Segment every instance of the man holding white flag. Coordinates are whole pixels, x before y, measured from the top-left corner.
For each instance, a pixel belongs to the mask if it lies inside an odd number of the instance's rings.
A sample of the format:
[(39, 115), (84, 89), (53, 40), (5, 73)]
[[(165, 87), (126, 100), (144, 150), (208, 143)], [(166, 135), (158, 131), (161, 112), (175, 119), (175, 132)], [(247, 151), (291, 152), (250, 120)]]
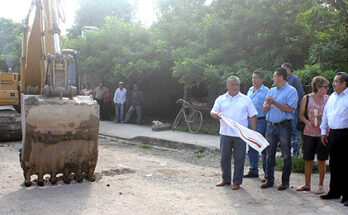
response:
[(239, 136), (241, 127), (247, 129), (248, 123), (248, 116), (251, 120), (252, 128), (256, 132), (256, 118), (257, 112), (250, 98), (240, 92), (240, 79), (236, 76), (230, 76), (226, 81), (227, 92), (224, 94), (219, 96), (216, 100), (210, 114), (213, 118), (220, 119), (220, 145), (221, 159), (222, 181), (215, 185), (219, 187), (231, 184), (231, 159), (233, 153), (234, 161), (234, 169), (232, 190), (236, 190), (239, 189), (243, 179), (245, 155), (246, 153), (246, 144)]

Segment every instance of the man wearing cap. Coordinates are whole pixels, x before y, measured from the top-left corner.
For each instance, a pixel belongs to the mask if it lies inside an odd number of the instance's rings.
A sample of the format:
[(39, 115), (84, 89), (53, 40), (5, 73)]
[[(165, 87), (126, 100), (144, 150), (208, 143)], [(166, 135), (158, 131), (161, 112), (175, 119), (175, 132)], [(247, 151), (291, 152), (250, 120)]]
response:
[(124, 106), (126, 99), (127, 90), (128, 89), (124, 88), (124, 84), (123, 82), (119, 82), (119, 88), (116, 89), (113, 101), (115, 103), (116, 109), (116, 115), (115, 122), (123, 122), (124, 117)]

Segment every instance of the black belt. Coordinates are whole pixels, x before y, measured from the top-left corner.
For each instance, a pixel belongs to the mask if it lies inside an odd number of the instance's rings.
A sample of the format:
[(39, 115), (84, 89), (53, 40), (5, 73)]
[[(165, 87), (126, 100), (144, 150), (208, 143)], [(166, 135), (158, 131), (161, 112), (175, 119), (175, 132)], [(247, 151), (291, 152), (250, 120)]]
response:
[(265, 117), (257, 117), (258, 120), (265, 119)]
[(276, 126), (282, 126), (286, 124), (291, 122), (291, 120), (284, 120), (280, 122), (269, 122), (271, 125)]

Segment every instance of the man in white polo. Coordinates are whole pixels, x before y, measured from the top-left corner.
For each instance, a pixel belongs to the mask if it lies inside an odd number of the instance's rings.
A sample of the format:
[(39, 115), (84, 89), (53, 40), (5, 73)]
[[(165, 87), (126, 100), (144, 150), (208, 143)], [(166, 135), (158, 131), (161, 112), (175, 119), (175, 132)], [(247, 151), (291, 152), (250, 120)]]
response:
[(320, 196), (323, 199), (337, 199), (342, 197), (341, 202), (344, 203), (344, 206), (348, 206), (348, 179), (347, 174), (348, 152), (348, 141), (347, 143), (348, 135), (348, 74), (344, 72), (340, 72), (336, 74), (333, 84), (335, 92), (331, 94), (325, 106), (320, 127), (321, 128), (322, 142), (327, 148), (330, 158), (329, 167), (330, 165), (330, 189), (328, 194)]
[(256, 131), (256, 125), (257, 123), (256, 118), (257, 112), (250, 98), (240, 92), (240, 79), (236, 76), (230, 76), (226, 81), (227, 92), (216, 99), (210, 114), (213, 118), (220, 119), (220, 145), (221, 159), (222, 181), (215, 185), (219, 187), (231, 184), (231, 159), (233, 153), (234, 161), (234, 169), (232, 190), (236, 190), (239, 189), (243, 179), (245, 155), (246, 153), (246, 143), (238, 136), (236, 132), (221, 119), (221, 115), (222, 115), (246, 127), (248, 126), (248, 116), (251, 120), (252, 130)]
[(123, 82), (119, 82), (119, 88), (116, 89), (113, 101), (115, 104), (115, 122), (123, 122), (124, 118), (124, 107), (126, 100), (127, 90), (128, 89), (124, 88), (124, 84)]

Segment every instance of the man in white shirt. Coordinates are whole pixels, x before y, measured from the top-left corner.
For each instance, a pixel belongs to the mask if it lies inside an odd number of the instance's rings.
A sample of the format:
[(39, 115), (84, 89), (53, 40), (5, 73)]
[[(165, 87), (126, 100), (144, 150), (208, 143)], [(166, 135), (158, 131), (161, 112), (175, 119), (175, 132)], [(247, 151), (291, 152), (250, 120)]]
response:
[[(320, 127), (321, 129), (321, 139), (323, 144), (326, 145), (330, 156), (330, 160), (329, 164), (330, 168), (330, 191), (325, 195), (320, 196), (323, 199), (337, 199), (342, 196), (341, 202), (346, 206), (348, 206), (348, 175), (346, 170), (348, 161), (348, 90), (347, 86), (348, 82), (348, 74), (344, 72), (340, 72), (336, 74), (333, 84), (335, 92), (331, 94), (325, 106)], [(329, 135), (327, 133), (330, 128)]]
[(123, 82), (119, 82), (119, 88), (116, 89), (113, 101), (115, 103), (116, 115), (115, 121), (116, 123), (121, 122), (123, 122), (124, 116), (124, 105), (126, 101), (126, 98), (127, 90), (128, 89), (124, 88), (124, 84)]
[(248, 127), (248, 116), (251, 120), (252, 129), (256, 132), (256, 125), (257, 123), (256, 118), (257, 112), (250, 98), (240, 92), (240, 81), (238, 77), (234, 76), (230, 76), (226, 81), (227, 92), (216, 99), (210, 114), (213, 118), (220, 119), (220, 144), (221, 160), (222, 178), (222, 182), (215, 185), (219, 187), (231, 184), (231, 159), (233, 153), (234, 161), (234, 169), (232, 190), (236, 190), (239, 189), (243, 179), (244, 165), (246, 150), (246, 143), (238, 136), (236, 132), (223, 121), (221, 119), (221, 115), (235, 121), (243, 126)]

